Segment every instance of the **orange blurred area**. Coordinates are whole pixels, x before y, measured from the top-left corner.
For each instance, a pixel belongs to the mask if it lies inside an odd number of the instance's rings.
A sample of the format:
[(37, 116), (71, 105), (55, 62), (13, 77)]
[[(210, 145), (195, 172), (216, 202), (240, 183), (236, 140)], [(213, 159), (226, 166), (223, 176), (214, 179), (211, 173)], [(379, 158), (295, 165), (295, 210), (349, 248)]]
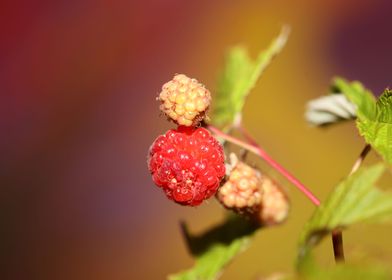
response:
[[(4, 2), (0, 4), (0, 153), (0, 231), (1, 279), (164, 279), (166, 275), (191, 267), (192, 261), (180, 233), (178, 223), (183, 218), (195, 232), (202, 231), (222, 219), (224, 210), (213, 200), (197, 208), (181, 207), (167, 200), (161, 190), (154, 186), (147, 169), (146, 158), (149, 146), (157, 136), (173, 126), (160, 115), (155, 99), (162, 85), (176, 73), (183, 73), (202, 81), (213, 93), (227, 47), (237, 44), (247, 46), (253, 56), (276, 36), (283, 24), (291, 24), (292, 34), (286, 47), (264, 74), (250, 96), (244, 112), (244, 124), (270, 154), (323, 199), (339, 180), (347, 174), (364, 144), (352, 123), (346, 123), (331, 129), (321, 130), (309, 127), (304, 120), (304, 107), (307, 100), (327, 93), (330, 80), (334, 75), (360, 80), (377, 94), (391, 85), (392, 53), (392, 28), (389, 18), (392, 11), (392, 2), (386, 0), (348, 1), (157, 1), (79, 1)], [(253, 245), (227, 268), (221, 279), (253, 279), (276, 272), (290, 272), (295, 259), (297, 241), (303, 225), (312, 212), (313, 206), (287, 182), (258, 159), (251, 157), (250, 161), (270, 173), (287, 188), (292, 202), (290, 220), (282, 226), (264, 230), (257, 234)], [(391, 228), (366, 228), (352, 230), (345, 235), (348, 253), (358, 251), (359, 241), (378, 253), (392, 246), (388, 236)], [(320, 251), (327, 263), (332, 262), (332, 251), (329, 244), (322, 244)], [(369, 232), (369, 238), (364, 240), (364, 232)]]

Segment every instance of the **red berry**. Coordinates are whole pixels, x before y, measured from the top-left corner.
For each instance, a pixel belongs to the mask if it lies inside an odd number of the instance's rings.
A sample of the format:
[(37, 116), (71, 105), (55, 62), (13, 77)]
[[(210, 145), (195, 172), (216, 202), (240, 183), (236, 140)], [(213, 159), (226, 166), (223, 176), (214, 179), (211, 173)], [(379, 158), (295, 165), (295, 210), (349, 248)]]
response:
[(170, 130), (164, 135), (159, 136), (150, 147), (148, 161), (148, 165), (155, 184), (163, 189), (168, 198), (180, 204), (194, 206), (199, 205), (202, 201), (207, 199), (215, 194), (221, 181), (225, 174), (224, 155), (223, 149), (221, 145), (206, 129), (180, 126), (177, 130)]

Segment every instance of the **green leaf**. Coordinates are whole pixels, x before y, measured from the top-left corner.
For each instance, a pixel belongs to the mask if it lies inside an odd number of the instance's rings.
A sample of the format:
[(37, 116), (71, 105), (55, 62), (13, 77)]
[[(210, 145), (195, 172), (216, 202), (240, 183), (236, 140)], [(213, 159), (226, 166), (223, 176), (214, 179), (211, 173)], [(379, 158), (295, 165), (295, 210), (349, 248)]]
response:
[(357, 114), (358, 118), (364, 119), (365, 118), (369, 119), (373, 119), (375, 115), (376, 108), (375, 103), (375, 98), (372, 92), (365, 88), (360, 82), (356, 81), (350, 83), (342, 78), (337, 77), (333, 81), (333, 87), (335, 91), (343, 93), (349, 100), (357, 106)]
[(376, 101), (373, 94), (362, 86), (359, 82), (355, 82), (349, 83), (343, 79), (337, 77), (334, 81), (334, 86), (339, 90), (345, 94), (347, 98), (357, 106), (357, 126), (360, 134), (364, 137), (366, 142), (370, 144), (388, 163), (392, 164), (392, 90), (386, 89), (379, 99)]
[(325, 126), (333, 124), (346, 120), (355, 119), (356, 117), (356, 106), (352, 102), (348, 100), (346, 96), (342, 94), (331, 94), (311, 100), (307, 103), (305, 117), (308, 122), (312, 125), (319, 126)]
[(259, 228), (237, 215), (228, 217), (224, 223), (211, 229), (199, 236), (194, 236), (189, 233), (184, 223), (182, 225), (182, 229), (191, 253), (196, 257), (196, 262), (193, 268), (168, 277), (171, 280), (191, 280), (195, 279), (202, 280), (217, 279), (221, 274), (225, 266), (239, 253), (246, 249), (254, 232)]
[(330, 195), (328, 199), (318, 207), (309, 221), (305, 226), (300, 240), (299, 263), (322, 238), (336, 228), (344, 229), (350, 225), (361, 222), (376, 222), (392, 220), (392, 193), (384, 192), (375, 187), (375, 184), (385, 170), (385, 164), (377, 164), (367, 168), (363, 167), (340, 183)]
[(387, 270), (383, 267), (377, 264), (356, 265), (344, 263), (339, 263), (331, 267), (326, 268), (321, 266), (315, 262), (311, 255), (308, 255), (306, 259), (302, 263), (300, 274), (301, 275), (300, 279), (315, 280), (328, 280), (332, 279), (337, 280), (347, 280), (370, 279), (376, 279), (381, 280), (386, 279), (390, 279), (390, 276)]
[(383, 93), (378, 100), (376, 104), (376, 109), (377, 119), (381, 122), (383, 122), (391, 124), (392, 122), (392, 90), (388, 89), (386, 89)]
[(370, 144), (377, 152), (381, 154), (388, 163), (392, 164), (392, 91), (386, 89), (379, 99), (375, 104), (375, 117), (372, 119), (358, 118), (357, 122), (357, 126), (361, 135), (364, 137), (366, 142)]
[(237, 46), (230, 49), (226, 58), (225, 67), (219, 82), (212, 115), (212, 121), (214, 125), (224, 129), (230, 128), (236, 120), (240, 119), (245, 100), (251, 90), (255, 85), (260, 76), (273, 59), (283, 48), (287, 40), (289, 33), (289, 27), (283, 27), (278, 37), (272, 42), (268, 48), (260, 53), (255, 61), (252, 60), (246, 50), (242, 47)]

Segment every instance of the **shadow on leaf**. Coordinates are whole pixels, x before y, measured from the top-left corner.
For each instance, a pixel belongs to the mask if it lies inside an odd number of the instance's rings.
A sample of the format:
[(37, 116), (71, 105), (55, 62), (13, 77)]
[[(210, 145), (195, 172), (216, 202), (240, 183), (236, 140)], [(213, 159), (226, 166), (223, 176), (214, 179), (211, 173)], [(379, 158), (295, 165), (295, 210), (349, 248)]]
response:
[(183, 220), (180, 223), (181, 230), (185, 239), (191, 254), (195, 256), (198, 256), (209, 250), (213, 245), (219, 244), (228, 245), (232, 243), (233, 241), (242, 237), (249, 236), (257, 230), (261, 228), (260, 225), (254, 223), (237, 215), (231, 215), (226, 218), (224, 222), (214, 227), (209, 229), (203, 233), (198, 235), (194, 235), (190, 233), (186, 224)]

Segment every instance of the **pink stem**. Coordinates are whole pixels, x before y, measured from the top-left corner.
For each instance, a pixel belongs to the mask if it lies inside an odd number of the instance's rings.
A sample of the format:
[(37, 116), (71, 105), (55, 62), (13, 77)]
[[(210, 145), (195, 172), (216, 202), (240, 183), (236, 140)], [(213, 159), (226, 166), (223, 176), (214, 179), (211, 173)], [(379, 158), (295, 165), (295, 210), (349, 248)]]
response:
[(226, 140), (230, 142), (246, 149), (250, 151), (264, 159), (268, 164), (284, 176), (289, 181), (301, 191), (314, 205), (319, 206), (320, 202), (314, 194), (308, 189), (297, 179), (271, 157), (251, 138), (249, 134), (245, 134), (246, 136), (252, 144), (249, 144), (229, 135), (228, 135), (216, 128), (212, 126), (207, 126), (213, 133)]

